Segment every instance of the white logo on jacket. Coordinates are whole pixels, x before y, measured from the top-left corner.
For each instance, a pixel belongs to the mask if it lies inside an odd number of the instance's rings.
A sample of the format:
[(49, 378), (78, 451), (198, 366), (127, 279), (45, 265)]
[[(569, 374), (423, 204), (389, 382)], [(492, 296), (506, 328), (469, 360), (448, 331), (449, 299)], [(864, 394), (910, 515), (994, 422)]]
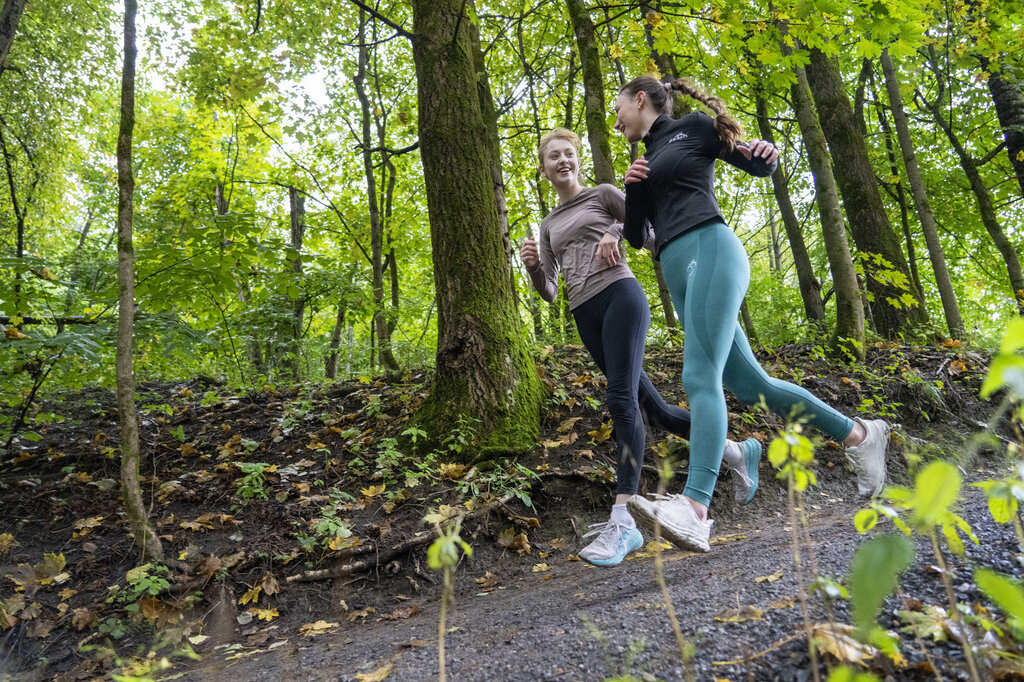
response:
[(679, 140), (688, 138), (687, 133), (679, 132), (668, 141), (668, 145)]

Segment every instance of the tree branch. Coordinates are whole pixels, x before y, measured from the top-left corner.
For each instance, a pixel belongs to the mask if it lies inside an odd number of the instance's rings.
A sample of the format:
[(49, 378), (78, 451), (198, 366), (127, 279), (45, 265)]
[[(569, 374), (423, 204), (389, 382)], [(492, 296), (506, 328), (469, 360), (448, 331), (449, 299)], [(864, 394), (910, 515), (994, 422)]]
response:
[(405, 38), (411, 40), (414, 38), (414, 34), (408, 31), (403, 27), (380, 13), (377, 10), (358, 0), (349, 0), (353, 4), (362, 9), (372, 16), (393, 29), (400, 35)]

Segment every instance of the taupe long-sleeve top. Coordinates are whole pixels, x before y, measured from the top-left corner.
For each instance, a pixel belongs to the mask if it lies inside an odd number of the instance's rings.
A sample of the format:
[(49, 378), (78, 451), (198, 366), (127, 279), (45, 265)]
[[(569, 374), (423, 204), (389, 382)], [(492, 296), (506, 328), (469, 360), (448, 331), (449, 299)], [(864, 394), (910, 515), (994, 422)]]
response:
[[(655, 234), (654, 254), (656, 258), (664, 246), (674, 238), (713, 219), (725, 222), (714, 193), (714, 167), (718, 158), (754, 176), (767, 177), (777, 169), (778, 161), (768, 164), (761, 158), (748, 159), (736, 148), (722, 157), (723, 144), (715, 132), (713, 119), (701, 112), (694, 112), (676, 120), (664, 114), (656, 120), (643, 140), (646, 147), (644, 157), (648, 162), (648, 176), (643, 182), (626, 184), (626, 200), (625, 237), (630, 244), (637, 248), (645, 245), (651, 223)], [(741, 142), (737, 142), (737, 146), (747, 146)]]
[(609, 267), (596, 255), (597, 246), (603, 236), (610, 231), (617, 239), (622, 237), (622, 222), (625, 216), (625, 194), (610, 184), (602, 184), (595, 187), (584, 188), (573, 198), (559, 205), (544, 218), (540, 227), (538, 264), (528, 270), (534, 287), (545, 301), (553, 301), (558, 295), (557, 277), (560, 269), (566, 284), (570, 308), (576, 308), (617, 280), (635, 277), (623, 259), (619, 259), (615, 266)]

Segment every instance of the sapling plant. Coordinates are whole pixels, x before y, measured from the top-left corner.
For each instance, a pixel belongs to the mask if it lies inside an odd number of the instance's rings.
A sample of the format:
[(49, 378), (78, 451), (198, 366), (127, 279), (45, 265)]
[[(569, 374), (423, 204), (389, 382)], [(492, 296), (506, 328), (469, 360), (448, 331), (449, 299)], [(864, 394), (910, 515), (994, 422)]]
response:
[(446, 682), (445, 648), (445, 641), (447, 608), (453, 592), (452, 576), (460, 558), (460, 551), (468, 557), (472, 557), (472, 548), (459, 535), (461, 528), (461, 516), (446, 522), (441, 521), (443, 515), (435, 513), (427, 516), (424, 520), (434, 523), (439, 536), (428, 548), (427, 557), (429, 568), (443, 572), (443, 589), (440, 612), (438, 634), (439, 682)]

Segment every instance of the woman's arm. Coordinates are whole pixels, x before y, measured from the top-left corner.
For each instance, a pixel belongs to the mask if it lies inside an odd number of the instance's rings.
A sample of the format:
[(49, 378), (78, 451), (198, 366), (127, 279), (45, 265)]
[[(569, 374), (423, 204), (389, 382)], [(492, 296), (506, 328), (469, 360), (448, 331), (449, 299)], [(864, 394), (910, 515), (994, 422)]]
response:
[(647, 160), (640, 156), (631, 166), (625, 176), (625, 197), (623, 231), (623, 235), (632, 248), (642, 249), (648, 240), (648, 233), (649, 223), (647, 219), (648, 200), (643, 181), (647, 178)]
[(533, 287), (544, 300), (548, 302), (554, 301), (558, 294), (557, 278), (558, 270), (558, 264), (550, 245), (547, 232), (542, 226), (539, 244), (536, 238), (531, 237), (526, 240), (520, 250), (520, 257), (530, 276)]
[(778, 151), (772, 144), (762, 140), (754, 140), (749, 143), (737, 142), (732, 152), (723, 157), (725, 161), (749, 174), (759, 177), (766, 177), (772, 175), (778, 166)]

